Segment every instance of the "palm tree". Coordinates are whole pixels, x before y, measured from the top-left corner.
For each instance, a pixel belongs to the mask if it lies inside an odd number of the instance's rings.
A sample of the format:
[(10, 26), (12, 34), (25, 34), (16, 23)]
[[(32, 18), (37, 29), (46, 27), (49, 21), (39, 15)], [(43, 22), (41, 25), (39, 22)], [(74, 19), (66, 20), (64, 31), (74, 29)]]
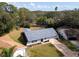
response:
[(58, 7), (56, 5), (55, 10), (55, 17), (54, 18), (56, 23), (58, 21), (57, 18), (58, 11), (57, 13)]
[(3, 48), (2, 50), (2, 54), (1, 52), (2, 57), (11, 57), (13, 55), (13, 51), (15, 47), (14, 45), (13, 47), (9, 48)]
[(55, 11), (59, 10), (58, 9), (57, 5), (55, 8)]

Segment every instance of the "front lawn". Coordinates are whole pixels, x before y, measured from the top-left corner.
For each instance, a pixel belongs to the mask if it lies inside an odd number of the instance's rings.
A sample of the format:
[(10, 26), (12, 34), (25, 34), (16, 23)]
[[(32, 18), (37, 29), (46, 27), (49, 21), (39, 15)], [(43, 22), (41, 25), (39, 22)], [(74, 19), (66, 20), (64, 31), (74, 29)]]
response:
[(28, 47), (26, 50), (29, 56), (36, 57), (59, 57), (64, 55), (56, 49), (52, 44), (48, 43), (49, 44), (44, 44), (36, 45), (32, 47)]

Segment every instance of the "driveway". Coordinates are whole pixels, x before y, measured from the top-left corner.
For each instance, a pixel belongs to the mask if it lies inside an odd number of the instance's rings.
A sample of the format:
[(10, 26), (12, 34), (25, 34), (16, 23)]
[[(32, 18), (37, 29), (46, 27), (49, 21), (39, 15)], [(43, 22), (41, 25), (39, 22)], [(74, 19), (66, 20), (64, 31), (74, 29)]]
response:
[(65, 57), (77, 57), (77, 53), (74, 52), (70, 50), (67, 46), (55, 39), (50, 39), (49, 42), (55, 46)]

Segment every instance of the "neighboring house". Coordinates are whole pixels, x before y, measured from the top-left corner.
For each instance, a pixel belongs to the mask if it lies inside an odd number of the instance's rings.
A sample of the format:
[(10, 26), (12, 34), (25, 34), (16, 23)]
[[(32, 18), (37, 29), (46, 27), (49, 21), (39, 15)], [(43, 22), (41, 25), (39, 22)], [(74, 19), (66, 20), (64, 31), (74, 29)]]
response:
[(78, 38), (79, 34), (79, 30), (78, 29), (68, 28), (58, 28), (57, 31), (61, 37), (62, 36), (64, 39), (69, 40), (77, 40), (79, 37)]
[(14, 57), (27, 57), (26, 54), (26, 47), (22, 46), (17, 46), (14, 51), (13, 56)]
[(13, 13), (14, 12), (11, 5), (3, 5), (5, 6), (1, 6), (0, 9), (10, 13)]
[(29, 29), (25, 28), (24, 29), (24, 36), (27, 42), (27, 45), (31, 45), (36, 44), (43, 42), (48, 42), (50, 38), (59, 39), (57, 32), (52, 28), (43, 29), (39, 30), (33, 30), (33, 31)]

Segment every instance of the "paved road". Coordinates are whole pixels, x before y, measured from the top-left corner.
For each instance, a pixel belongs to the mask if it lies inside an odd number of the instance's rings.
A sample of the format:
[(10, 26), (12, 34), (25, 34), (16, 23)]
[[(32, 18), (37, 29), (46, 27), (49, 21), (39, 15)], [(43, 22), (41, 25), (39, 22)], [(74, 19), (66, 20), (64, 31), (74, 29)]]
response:
[(49, 42), (55, 46), (61, 53), (64, 53), (62, 54), (66, 57), (77, 57), (77, 53), (74, 52), (70, 50), (67, 46), (55, 39), (50, 39)]

